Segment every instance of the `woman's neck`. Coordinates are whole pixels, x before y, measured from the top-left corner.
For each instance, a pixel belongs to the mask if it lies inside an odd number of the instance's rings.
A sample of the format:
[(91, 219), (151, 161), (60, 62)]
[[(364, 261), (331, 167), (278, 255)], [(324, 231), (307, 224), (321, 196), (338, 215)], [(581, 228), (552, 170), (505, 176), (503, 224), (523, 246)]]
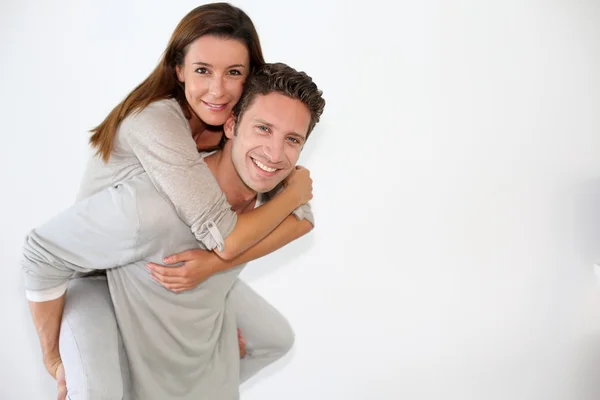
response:
[(206, 128), (206, 124), (202, 122), (196, 114), (191, 110), (190, 111), (191, 118), (188, 121), (193, 138), (194, 137), (201, 134)]
[(188, 121), (193, 140), (195, 141), (198, 151), (210, 151), (218, 149), (223, 135), (223, 127), (216, 127), (206, 124), (194, 113), (190, 111), (191, 118)]

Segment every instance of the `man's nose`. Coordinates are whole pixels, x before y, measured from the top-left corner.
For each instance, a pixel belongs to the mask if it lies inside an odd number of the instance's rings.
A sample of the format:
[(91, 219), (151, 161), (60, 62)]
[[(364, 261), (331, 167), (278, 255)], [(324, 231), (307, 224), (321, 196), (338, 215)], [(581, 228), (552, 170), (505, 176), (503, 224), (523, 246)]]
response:
[(282, 141), (272, 137), (270, 140), (269, 144), (265, 147), (265, 151), (266, 155), (271, 163), (280, 163), (283, 159), (283, 154), (284, 144)]

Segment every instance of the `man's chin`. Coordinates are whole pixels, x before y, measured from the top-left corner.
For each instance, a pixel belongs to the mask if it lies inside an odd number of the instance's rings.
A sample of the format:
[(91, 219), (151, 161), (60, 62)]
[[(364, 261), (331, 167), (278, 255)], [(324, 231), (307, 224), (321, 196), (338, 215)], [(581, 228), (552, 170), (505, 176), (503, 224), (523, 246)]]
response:
[(260, 193), (262, 194), (271, 192), (272, 190), (276, 188), (279, 183), (274, 183), (276, 184), (266, 185), (256, 185), (253, 189), (255, 192)]

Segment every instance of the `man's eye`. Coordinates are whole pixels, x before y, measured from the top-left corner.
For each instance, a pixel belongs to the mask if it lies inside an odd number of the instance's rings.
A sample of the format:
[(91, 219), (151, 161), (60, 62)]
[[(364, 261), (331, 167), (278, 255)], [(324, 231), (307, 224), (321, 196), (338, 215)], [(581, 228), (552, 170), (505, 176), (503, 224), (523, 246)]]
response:
[(258, 129), (264, 132), (268, 132), (269, 130), (269, 128), (263, 125), (261, 125), (257, 126)]
[(288, 137), (289, 138), (287, 139), (295, 144), (300, 144), (300, 142), (297, 138), (293, 137)]

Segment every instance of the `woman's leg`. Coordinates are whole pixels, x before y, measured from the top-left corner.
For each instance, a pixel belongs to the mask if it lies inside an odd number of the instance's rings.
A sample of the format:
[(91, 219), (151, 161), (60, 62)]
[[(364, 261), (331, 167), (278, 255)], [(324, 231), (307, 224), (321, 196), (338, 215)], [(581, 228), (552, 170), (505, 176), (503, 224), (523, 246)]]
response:
[(124, 376), (122, 367), (127, 365), (108, 286), (106, 276), (87, 276), (71, 280), (67, 292), (61, 328), (59, 347), (63, 364), (65, 368), (68, 397), (71, 400), (120, 400), (125, 398), (126, 388), (124, 384), (128, 383), (128, 377)]
[(244, 282), (238, 279), (230, 291), (228, 300), (235, 311), (237, 324), (246, 342), (246, 355), (240, 362), (240, 382), (244, 382), (265, 367), (281, 358), (292, 348), (294, 341), (294, 333), (286, 318)]

